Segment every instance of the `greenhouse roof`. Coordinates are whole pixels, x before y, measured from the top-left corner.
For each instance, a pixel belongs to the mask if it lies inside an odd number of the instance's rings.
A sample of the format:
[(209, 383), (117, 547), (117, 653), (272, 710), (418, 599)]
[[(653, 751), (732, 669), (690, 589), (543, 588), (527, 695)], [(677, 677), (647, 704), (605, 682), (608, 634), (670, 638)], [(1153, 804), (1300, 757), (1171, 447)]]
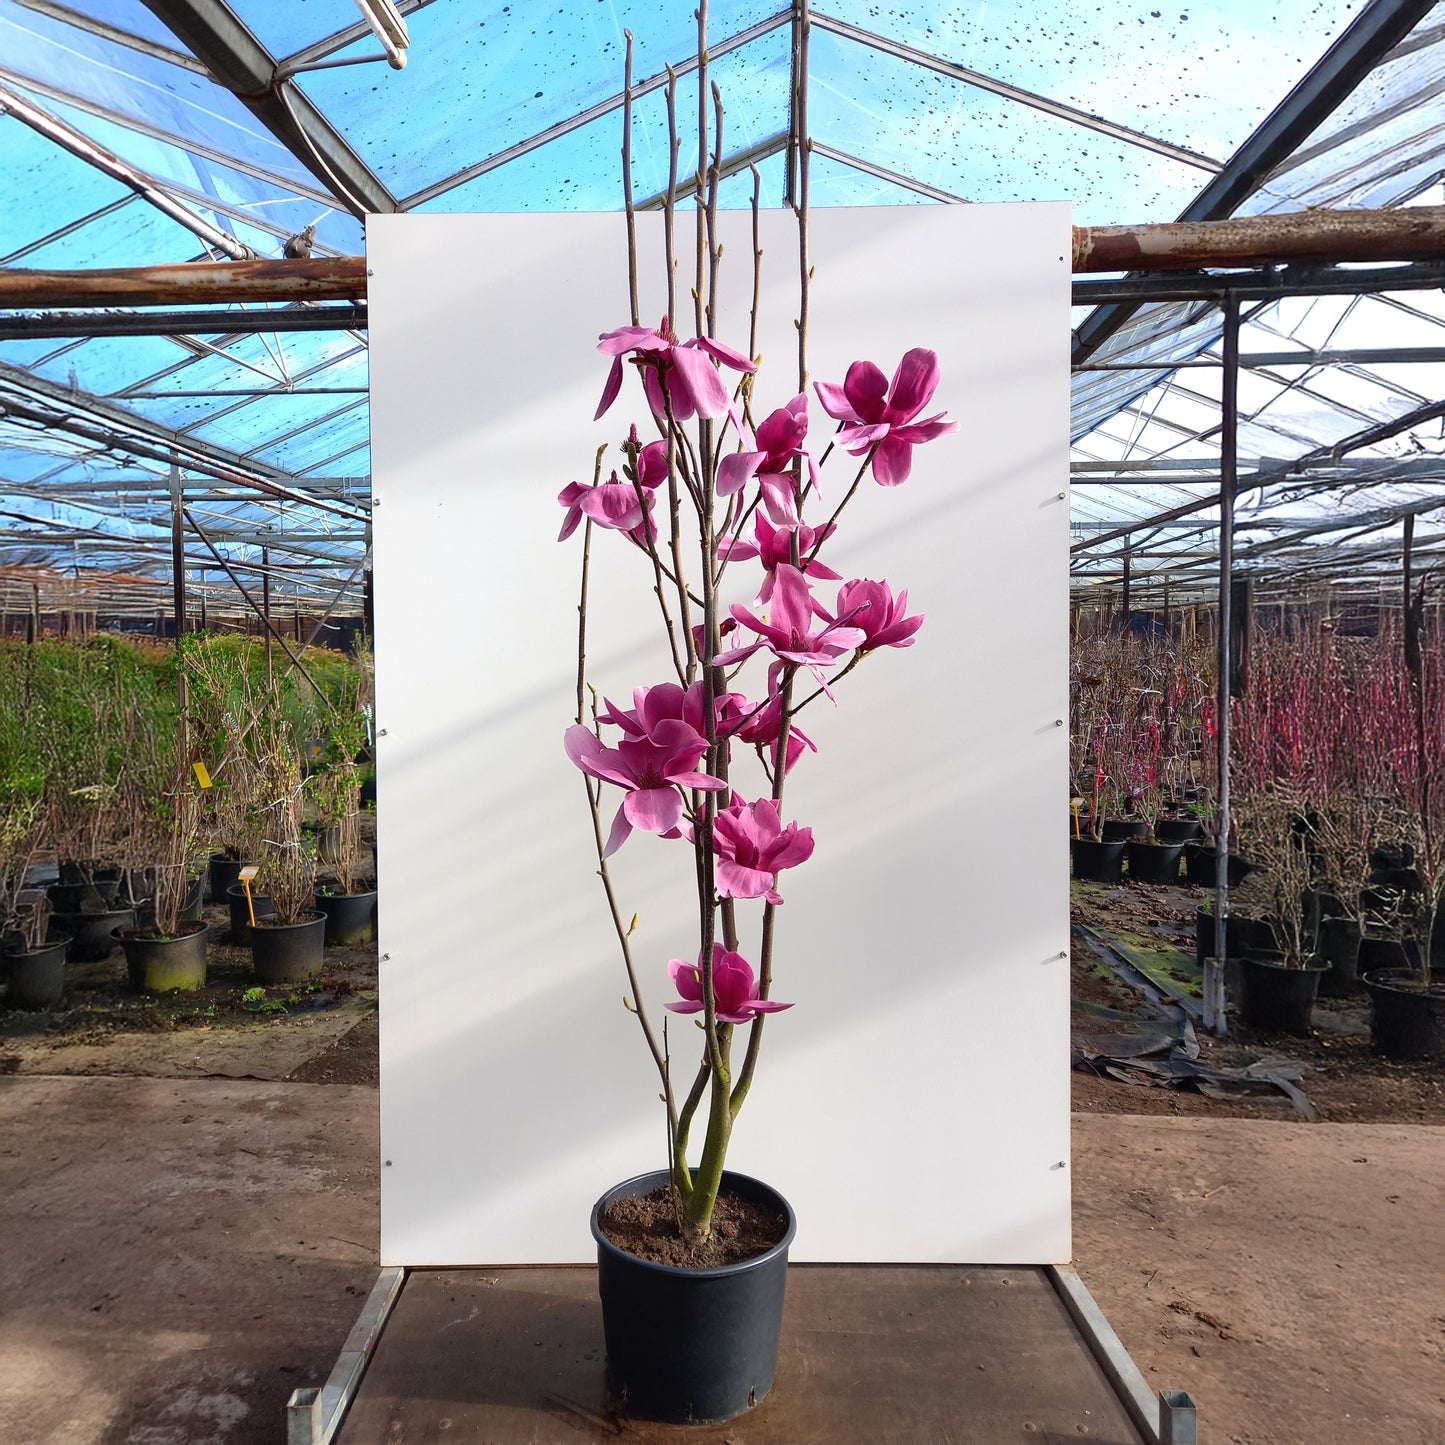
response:
[[(608, 209), (618, 206), (624, 31), (634, 35), (636, 189), (646, 197), (666, 187), (665, 75), (670, 64), (695, 88), (693, 5), (649, 0), (565, 0), (497, 6), (466, 0), (402, 0), (405, 68), (388, 64), (365, 0), (0, 0), (0, 265), (41, 269), (126, 266), (230, 257), (360, 253), (366, 212)], [(1026, 7), (817, 0), (805, 49), (813, 206), (1072, 199), (1079, 225), (1304, 209), (1440, 203), (1445, 162), (1437, 96), (1445, 85), (1445, 6), (1385, 0), (1215, 0), (1210, 5), (1042, 1)], [(173, 484), (207, 545), (187, 542), (188, 564), (214, 568), (215, 553), (312, 607), (355, 585), (368, 556), (369, 472), (365, 330), (293, 330), (279, 307), (274, 331), (0, 339), (0, 562), (168, 576)], [(1245, 477), (1272, 480), (1264, 502), (1241, 505), (1258, 560), (1338, 557), (1438, 489), (1445, 309), (1438, 290), (1371, 296), (1286, 296), (1245, 307), (1240, 448)], [(1219, 316), (1213, 302), (1076, 311), (1081, 369), (1075, 377), (1075, 529), (1080, 579), (1117, 578), (1126, 546), (1137, 572), (1167, 571), (1179, 584), (1208, 570), (1214, 510), (1153, 521), (1218, 493)], [(786, 203), (800, 0), (714, 0), (709, 15), (711, 78), (730, 96), (724, 204), (747, 205), (756, 166), (765, 205)], [(1298, 534), (1322, 524), (1327, 550)]]

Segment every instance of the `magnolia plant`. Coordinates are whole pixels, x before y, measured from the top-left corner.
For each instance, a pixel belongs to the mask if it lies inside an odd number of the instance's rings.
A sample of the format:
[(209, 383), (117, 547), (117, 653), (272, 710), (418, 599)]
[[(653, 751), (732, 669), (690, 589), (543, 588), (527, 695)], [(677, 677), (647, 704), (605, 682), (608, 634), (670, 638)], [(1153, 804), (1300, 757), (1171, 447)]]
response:
[[(620, 443), (621, 463), (604, 477), (600, 450), (591, 482), (572, 482), (557, 497), (565, 512), (559, 540), (583, 534), (576, 717), (565, 738), (566, 754), (585, 777), (599, 868), (630, 986), (629, 999), (659, 1073), (667, 1112), (670, 1174), (679, 1233), (690, 1248), (707, 1240), (733, 1125), (754, 1081), (766, 1017), (792, 1006), (773, 997), (775, 922), (788, 871), (806, 864), (815, 852), (813, 830), (788, 815), (787, 776), (816, 746), (796, 720), (873, 652), (911, 646), (924, 620), (887, 581), (844, 577), (822, 559), (865, 478), (890, 490), (908, 481), (916, 448), (958, 428), (943, 412), (925, 415), (941, 379), (938, 357), (923, 347), (907, 351), (891, 377), (869, 360), (854, 361), (841, 382), (806, 386), (808, 279), (806, 224), (800, 227), (802, 289), (797, 392), (767, 413), (756, 407), (758, 294), (757, 182), (754, 191), (754, 297), (747, 352), (718, 338), (713, 303), (721, 248), (714, 233), (721, 148), (719, 139), (697, 214), (697, 275), (690, 335), (680, 331), (673, 284), (673, 183), (663, 206), (669, 310), (654, 329), (638, 322), (636, 245), (628, 244), (633, 323), (601, 335), (598, 349), (611, 360), (596, 418), (612, 409), (632, 372), (637, 416)], [(696, 880), (699, 926), (696, 952), (647, 966), (670, 977), (676, 995), (665, 1008), (694, 1018), (702, 1032), (702, 1060), (675, 1089), (667, 1027), (655, 1030), (643, 1000), (633, 934), (608, 872), (608, 860), (640, 832), (667, 843)], [(605, 530), (638, 558), (638, 582), (657, 598), (661, 672), (634, 689), (630, 707), (598, 695), (587, 680), (588, 573), (593, 535)], [(851, 483), (820, 521), (824, 465), (841, 454), (853, 459)], [(821, 449), (810, 441), (812, 399), (837, 426)], [(705, 1132), (696, 1166), (689, 1162), (691, 1129), (705, 1099)], [(740, 1059), (735, 1051), (736, 1030), (748, 1030)]]
[[(842, 385), (816, 384), (816, 399), (840, 427), (829, 446), (860, 459), (851, 489), (823, 526), (809, 526), (804, 509), (821, 495), (821, 469), (808, 448), (808, 397), (797, 394), (756, 426), (723, 381), (722, 366), (751, 377), (755, 363), (707, 336), (680, 343), (666, 319), (656, 331), (631, 326), (602, 336), (600, 350), (615, 357), (598, 414), (608, 409), (621, 390), (624, 355), (634, 361), (658, 439), (642, 445), (635, 426), (627, 435), (623, 475), (565, 488), (563, 539), (585, 518), (584, 577), (594, 528), (616, 532), (641, 555), (656, 586), (675, 677), (636, 688), (630, 709), (594, 697), (590, 724), (580, 715), (565, 737), (567, 755), (586, 775), (604, 881), (607, 859), (639, 831), (686, 846), (698, 883), (701, 923), (698, 953), (666, 963), (678, 996), (667, 1009), (701, 1017), (705, 1048), (696, 1076), (680, 1104), (672, 1086), (669, 1049), (659, 1047), (642, 1004), (627, 931), (620, 928), (637, 1013), (660, 1068), (668, 1107), (672, 1181), (683, 1236), (694, 1245), (707, 1238), (731, 1130), (753, 1080), (765, 1016), (792, 1006), (772, 998), (774, 911), (783, 904), (780, 875), (813, 856), (813, 830), (785, 817), (784, 792), (789, 771), (815, 746), (794, 719), (873, 651), (911, 646), (924, 620), (887, 581), (843, 578), (818, 556), (859, 484), (868, 475), (887, 488), (908, 480), (914, 447), (957, 428), (941, 413), (919, 421), (939, 382), (938, 357), (921, 347), (907, 352), (891, 380), (868, 360), (853, 363)], [(751, 563), (754, 604), (724, 606), (719, 591), (730, 570)], [(705, 1093), (709, 1096), (706, 1132), (697, 1169), (688, 1166), (689, 1131)], [(694, 590), (684, 570), (684, 498), (701, 545), (693, 549)], [(762, 773), (757, 787), (747, 788), (734, 770), (745, 747), (754, 750)], [(598, 784), (622, 793), (604, 841)], [(766, 665), (754, 691), (741, 691), (740, 672), (753, 658)], [(756, 907), (757, 950), (742, 942), (748, 906)], [(653, 521), (654, 498), (666, 489), (668, 535)], [(734, 1029), (751, 1030), (740, 1068), (733, 1058)], [(585, 680), (586, 590), (578, 677)], [(798, 697), (800, 678), (813, 690)]]

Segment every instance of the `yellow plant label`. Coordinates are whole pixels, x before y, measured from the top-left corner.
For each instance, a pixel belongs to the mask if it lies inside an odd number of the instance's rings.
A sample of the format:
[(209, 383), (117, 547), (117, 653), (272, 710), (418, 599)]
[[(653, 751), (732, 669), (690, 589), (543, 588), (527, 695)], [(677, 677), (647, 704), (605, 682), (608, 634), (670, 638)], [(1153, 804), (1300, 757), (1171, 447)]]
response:
[(258, 865), (253, 864), (249, 864), (239, 869), (238, 878), (242, 883), (248, 883), (257, 876), (259, 869)]
[(201, 761), (193, 762), (193, 770), (200, 786), (203, 790), (213, 787), (213, 782), (205, 765)]

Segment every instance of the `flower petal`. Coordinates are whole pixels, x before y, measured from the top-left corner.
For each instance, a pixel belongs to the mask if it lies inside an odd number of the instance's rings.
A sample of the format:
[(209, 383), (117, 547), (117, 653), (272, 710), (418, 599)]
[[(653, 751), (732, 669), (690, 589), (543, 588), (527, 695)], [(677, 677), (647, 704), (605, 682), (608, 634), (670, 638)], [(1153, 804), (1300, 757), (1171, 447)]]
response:
[(630, 835), (632, 827), (625, 814), (625, 798), (624, 805), (620, 806), (614, 818), (607, 843), (602, 854), (603, 859), (608, 858), (620, 848)]
[(879, 443), (873, 455), (872, 468), (874, 479), (880, 486), (891, 487), (899, 485), (906, 481), (911, 473), (913, 447), (911, 443), (890, 435)]
[(737, 451), (724, 456), (718, 464), (716, 490), (718, 496), (731, 496), (751, 480), (766, 457), (766, 453), (761, 451)]
[(660, 834), (676, 827), (683, 816), (683, 805), (681, 797), (673, 787), (639, 789), (629, 792), (623, 800), (623, 808), (630, 823), (643, 831)]
[(844, 390), (855, 415), (864, 422), (878, 422), (884, 419), (886, 397), (888, 390), (888, 380), (880, 369), (870, 361), (858, 360), (851, 365), (845, 378)]
[(910, 422), (931, 399), (939, 383), (941, 372), (936, 352), (925, 348), (913, 348), (904, 355), (895, 374), (887, 405), (888, 419), (898, 423)]
[(673, 387), (674, 411), (678, 412), (676, 391), (685, 390), (690, 395), (693, 408), (699, 416), (715, 420), (727, 414), (731, 404), (730, 394), (715, 366), (707, 355), (689, 345), (673, 348), (671, 355), (673, 370), (670, 380)]
[(620, 392), (623, 378), (623, 364), (620, 356), (615, 354), (600, 401), (594, 416), (594, 420), (600, 419), (609, 408)]

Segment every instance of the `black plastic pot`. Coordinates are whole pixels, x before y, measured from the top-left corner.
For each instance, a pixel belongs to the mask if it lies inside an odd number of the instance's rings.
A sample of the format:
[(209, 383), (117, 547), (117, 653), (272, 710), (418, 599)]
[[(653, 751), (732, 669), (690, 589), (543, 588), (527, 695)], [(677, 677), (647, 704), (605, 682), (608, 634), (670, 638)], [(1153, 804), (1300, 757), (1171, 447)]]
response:
[[(248, 907), (244, 885), (237, 883), (227, 889), (226, 895), (230, 916), (229, 942), (238, 945), (249, 945), (251, 941), (251, 928), (250, 923), (251, 911)], [(250, 902), (257, 920), (274, 917), (275, 909), (270, 896), (253, 894)]]
[(1371, 1001), (1371, 1027), (1374, 1047), (1388, 1058), (1401, 1061), (1423, 1060), (1445, 1065), (1445, 986), (1436, 982), (1427, 993), (1420, 983), (1419, 976), (1408, 970), (1388, 970), (1365, 975), (1362, 981)]
[(1202, 840), (1204, 836), (1202, 823), (1193, 817), (1184, 819), (1161, 819), (1156, 823), (1155, 836), (1162, 843), (1189, 843)]
[(782, 1196), (758, 1180), (724, 1171), (721, 1190), (761, 1203), (787, 1216), (785, 1237), (767, 1253), (738, 1264), (710, 1269), (689, 1269), (643, 1261), (614, 1246), (601, 1231), (599, 1217), (615, 1200), (645, 1196), (669, 1181), (665, 1170), (633, 1178), (609, 1190), (592, 1209), (591, 1228), (597, 1247), (609, 1386), (624, 1415), (676, 1423), (716, 1422), (734, 1418), (760, 1402), (772, 1387), (776, 1367), (786, 1281), (788, 1251), (796, 1230), (794, 1212)]
[(225, 903), (229, 889), (238, 883), (240, 870), (248, 864), (245, 860), (231, 858), (223, 854), (214, 854), (208, 860), (208, 891), (210, 900), (214, 903)]
[(326, 915), (325, 944), (349, 946), (371, 941), (376, 935), (377, 891), (372, 891), (347, 894), (317, 892), (315, 896), (316, 907)]
[[(139, 929), (144, 932), (155, 928), (155, 897), (156, 877), (154, 868), (136, 871), (132, 879), (133, 888), (145, 894), (136, 909)], [(181, 925), (202, 922), (205, 876), (199, 875), (189, 880), (184, 904), (178, 916)]]
[[(1277, 941), (1269, 923), (1239, 914), (1231, 914), (1227, 920), (1226, 942), (1229, 959), (1237, 958), (1251, 952), (1275, 949)], [(1202, 968), (1204, 958), (1214, 955), (1215, 929), (1213, 912), (1208, 903), (1195, 908), (1196, 958)]]
[(134, 909), (113, 909), (102, 912), (54, 913), (51, 917), (55, 927), (71, 937), (69, 960), (76, 962), (94, 962), (106, 959), (119, 945), (117, 930), (134, 928), (136, 919)]
[(1361, 937), (1359, 924), (1355, 919), (1330, 916), (1321, 918), (1317, 932), (1317, 955), (1330, 964), (1330, 968), (1321, 977), (1318, 991), (1321, 996), (1344, 997), (1360, 992), (1360, 987), (1357, 966)]
[(4, 962), (8, 972), (9, 985), (6, 1001), (10, 1007), (24, 1009), (48, 1009), (58, 1005), (64, 992), (65, 970), (69, 937), (56, 931), (48, 934), (46, 945), (39, 949), (6, 951)]
[(120, 939), (125, 954), (132, 987), (144, 992), (161, 993), (176, 990), (191, 991), (204, 987), (206, 979), (206, 954), (209, 925), (202, 922), (182, 924), (183, 931), (175, 937), (159, 938), (135, 931), (122, 932)]
[(325, 914), (313, 911), (295, 924), (281, 924), (272, 917), (263, 920), (258, 916), (257, 925), (249, 931), (254, 973), (258, 984), (269, 985), (305, 982), (320, 972), (324, 962)]
[(1081, 879), (1105, 882), (1117, 882), (1121, 879), (1125, 840), (1121, 839), (1099, 841), (1091, 838), (1072, 838), (1070, 842), (1074, 877)]
[(1311, 1017), (1319, 980), (1328, 965), (1314, 958), (1301, 967), (1287, 967), (1280, 962), (1247, 955), (1242, 960), (1240, 1017), (1247, 1026), (1261, 1031), (1294, 1034), (1308, 1034), (1311, 1030)]
[(1126, 844), (1130, 878), (1135, 881), (1153, 884), (1177, 883), (1179, 879), (1180, 858), (1184, 847), (1184, 843), (1152, 843), (1132, 837)]
[[(1216, 855), (1213, 843), (1206, 842), (1199, 844), (1186, 844), (1184, 851), (1184, 858), (1187, 881), (1194, 885), (1213, 888), (1216, 882)], [(1239, 855), (1230, 853), (1228, 864), (1228, 886), (1237, 886), (1252, 870), (1252, 865)]]
[(1419, 947), (1412, 941), (1406, 942), (1380, 934), (1368, 925), (1360, 941), (1356, 965), (1358, 975), (1362, 978), (1367, 974), (1398, 970), (1415, 971), (1419, 961)]
[(1115, 841), (1147, 837), (1148, 829), (1147, 823), (1141, 819), (1105, 819), (1102, 826), (1102, 836), (1104, 841)]

